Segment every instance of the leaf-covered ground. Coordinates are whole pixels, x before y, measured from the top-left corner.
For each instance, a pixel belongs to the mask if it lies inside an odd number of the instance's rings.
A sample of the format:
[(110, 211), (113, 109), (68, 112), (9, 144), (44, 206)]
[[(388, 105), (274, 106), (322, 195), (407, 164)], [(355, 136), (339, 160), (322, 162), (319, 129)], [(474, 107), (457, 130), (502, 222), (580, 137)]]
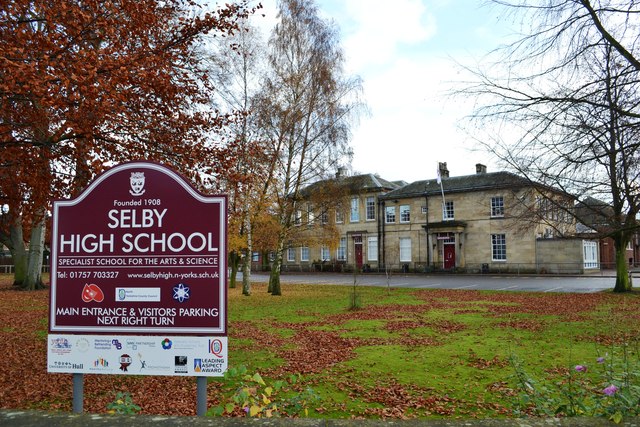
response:
[[(353, 312), (346, 309), (350, 289), (343, 287), (296, 285), (283, 286), (283, 297), (271, 297), (263, 285), (254, 285), (252, 297), (241, 296), (239, 288), (229, 290), (230, 365), (242, 365), (270, 380), (283, 379), (293, 374), (303, 374), (303, 387), (312, 387), (322, 398), (310, 408), (313, 417), (469, 417), (510, 416), (510, 399), (514, 394), (508, 357), (515, 352), (534, 370), (550, 378), (566, 374), (566, 366), (595, 356), (596, 350), (640, 337), (640, 301), (636, 295), (590, 294), (545, 294), (436, 290), (414, 291), (358, 288), (364, 307)], [(46, 348), (48, 291), (21, 292), (10, 286), (10, 276), (0, 276), (0, 335), (4, 350), (0, 362), (0, 407), (71, 411), (72, 376), (46, 373)], [(85, 412), (103, 413), (118, 391), (129, 392), (144, 414), (195, 415), (196, 386), (194, 378), (93, 375), (84, 375)], [(208, 386), (209, 406), (219, 404), (231, 386), (216, 378)]]

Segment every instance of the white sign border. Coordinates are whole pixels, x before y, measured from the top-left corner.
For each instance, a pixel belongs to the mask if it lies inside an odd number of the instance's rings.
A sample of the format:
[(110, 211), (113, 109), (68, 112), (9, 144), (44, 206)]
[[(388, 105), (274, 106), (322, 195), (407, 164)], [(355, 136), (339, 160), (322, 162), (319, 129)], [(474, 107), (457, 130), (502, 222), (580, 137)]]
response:
[(191, 327), (160, 327), (152, 328), (136, 327), (88, 326), (61, 326), (56, 324), (57, 266), (57, 247), (58, 226), (57, 221), (60, 207), (67, 207), (76, 205), (86, 198), (98, 185), (115, 173), (132, 169), (146, 169), (158, 171), (169, 176), (180, 185), (194, 198), (203, 203), (220, 204), (221, 211), (219, 229), (219, 248), (226, 248), (226, 235), (227, 231), (226, 216), (227, 209), (225, 197), (217, 196), (206, 196), (199, 193), (180, 175), (163, 165), (147, 162), (130, 162), (115, 166), (97, 177), (78, 197), (70, 200), (53, 201), (53, 215), (51, 245), (50, 283), (49, 332), (56, 332), (121, 333), (186, 334), (204, 335), (208, 334), (227, 335), (226, 302), (226, 253), (222, 253), (219, 259), (220, 286), (219, 293), (219, 305), (220, 326), (216, 328), (206, 327), (199, 328)]

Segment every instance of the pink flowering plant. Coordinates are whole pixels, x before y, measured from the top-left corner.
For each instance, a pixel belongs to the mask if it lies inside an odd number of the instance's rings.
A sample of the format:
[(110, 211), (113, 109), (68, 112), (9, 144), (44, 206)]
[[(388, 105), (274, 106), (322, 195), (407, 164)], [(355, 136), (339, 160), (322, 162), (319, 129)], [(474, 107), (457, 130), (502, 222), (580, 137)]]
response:
[(593, 365), (577, 364), (568, 369), (558, 382), (537, 381), (525, 372), (521, 362), (515, 355), (511, 355), (510, 362), (515, 374), (516, 388), (518, 392), (514, 406), (514, 414), (521, 416), (538, 416), (569, 417), (578, 416), (593, 417), (600, 416), (619, 424), (625, 416), (640, 416), (640, 365), (638, 351), (631, 352), (626, 344), (620, 349), (613, 349), (608, 355), (596, 357)]

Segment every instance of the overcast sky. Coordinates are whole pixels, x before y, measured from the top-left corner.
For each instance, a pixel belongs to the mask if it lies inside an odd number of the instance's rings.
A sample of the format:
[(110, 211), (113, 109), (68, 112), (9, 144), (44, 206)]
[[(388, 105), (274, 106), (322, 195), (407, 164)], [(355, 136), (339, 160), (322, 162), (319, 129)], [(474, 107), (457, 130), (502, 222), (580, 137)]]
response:
[[(508, 22), (501, 20), (496, 9), (481, 7), (481, 0), (315, 0), (323, 16), (332, 19), (338, 24), (347, 62), (347, 73), (362, 77), (364, 85), (364, 97), (371, 114), (362, 117), (358, 125), (353, 128), (352, 146), (354, 150), (353, 171), (360, 173), (376, 173), (388, 180), (404, 180), (408, 182), (436, 177), (437, 162), (447, 162), (451, 176), (474, 174), (476, 162), (486, 164), (489, 172), (497, 170), (498, 166), (485, 152), (473, 151), (474, 146), (468, 136), (459, 129), (460, 122), (470, 110), (471, 104), (445, 96), (456, 80), (466, 80), (455, 62), (472, 63), (505, 42)], [(276, 0), (266, 0), (256, 19), (275, 23)]]

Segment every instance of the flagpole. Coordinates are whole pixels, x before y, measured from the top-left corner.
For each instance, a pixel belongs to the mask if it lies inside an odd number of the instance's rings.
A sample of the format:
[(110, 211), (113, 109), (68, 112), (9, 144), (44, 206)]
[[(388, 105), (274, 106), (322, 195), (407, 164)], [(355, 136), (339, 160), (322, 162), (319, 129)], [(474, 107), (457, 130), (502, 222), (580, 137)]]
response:
[(444, 220), (445, 206), (445, 199), (443, 187), (441, 174), (440, 171), (440, 165), (438, 162), (437, 173), (437, 183), (440, 184), (441, 189), (442, 201), (442, 210), (443, 218)]

